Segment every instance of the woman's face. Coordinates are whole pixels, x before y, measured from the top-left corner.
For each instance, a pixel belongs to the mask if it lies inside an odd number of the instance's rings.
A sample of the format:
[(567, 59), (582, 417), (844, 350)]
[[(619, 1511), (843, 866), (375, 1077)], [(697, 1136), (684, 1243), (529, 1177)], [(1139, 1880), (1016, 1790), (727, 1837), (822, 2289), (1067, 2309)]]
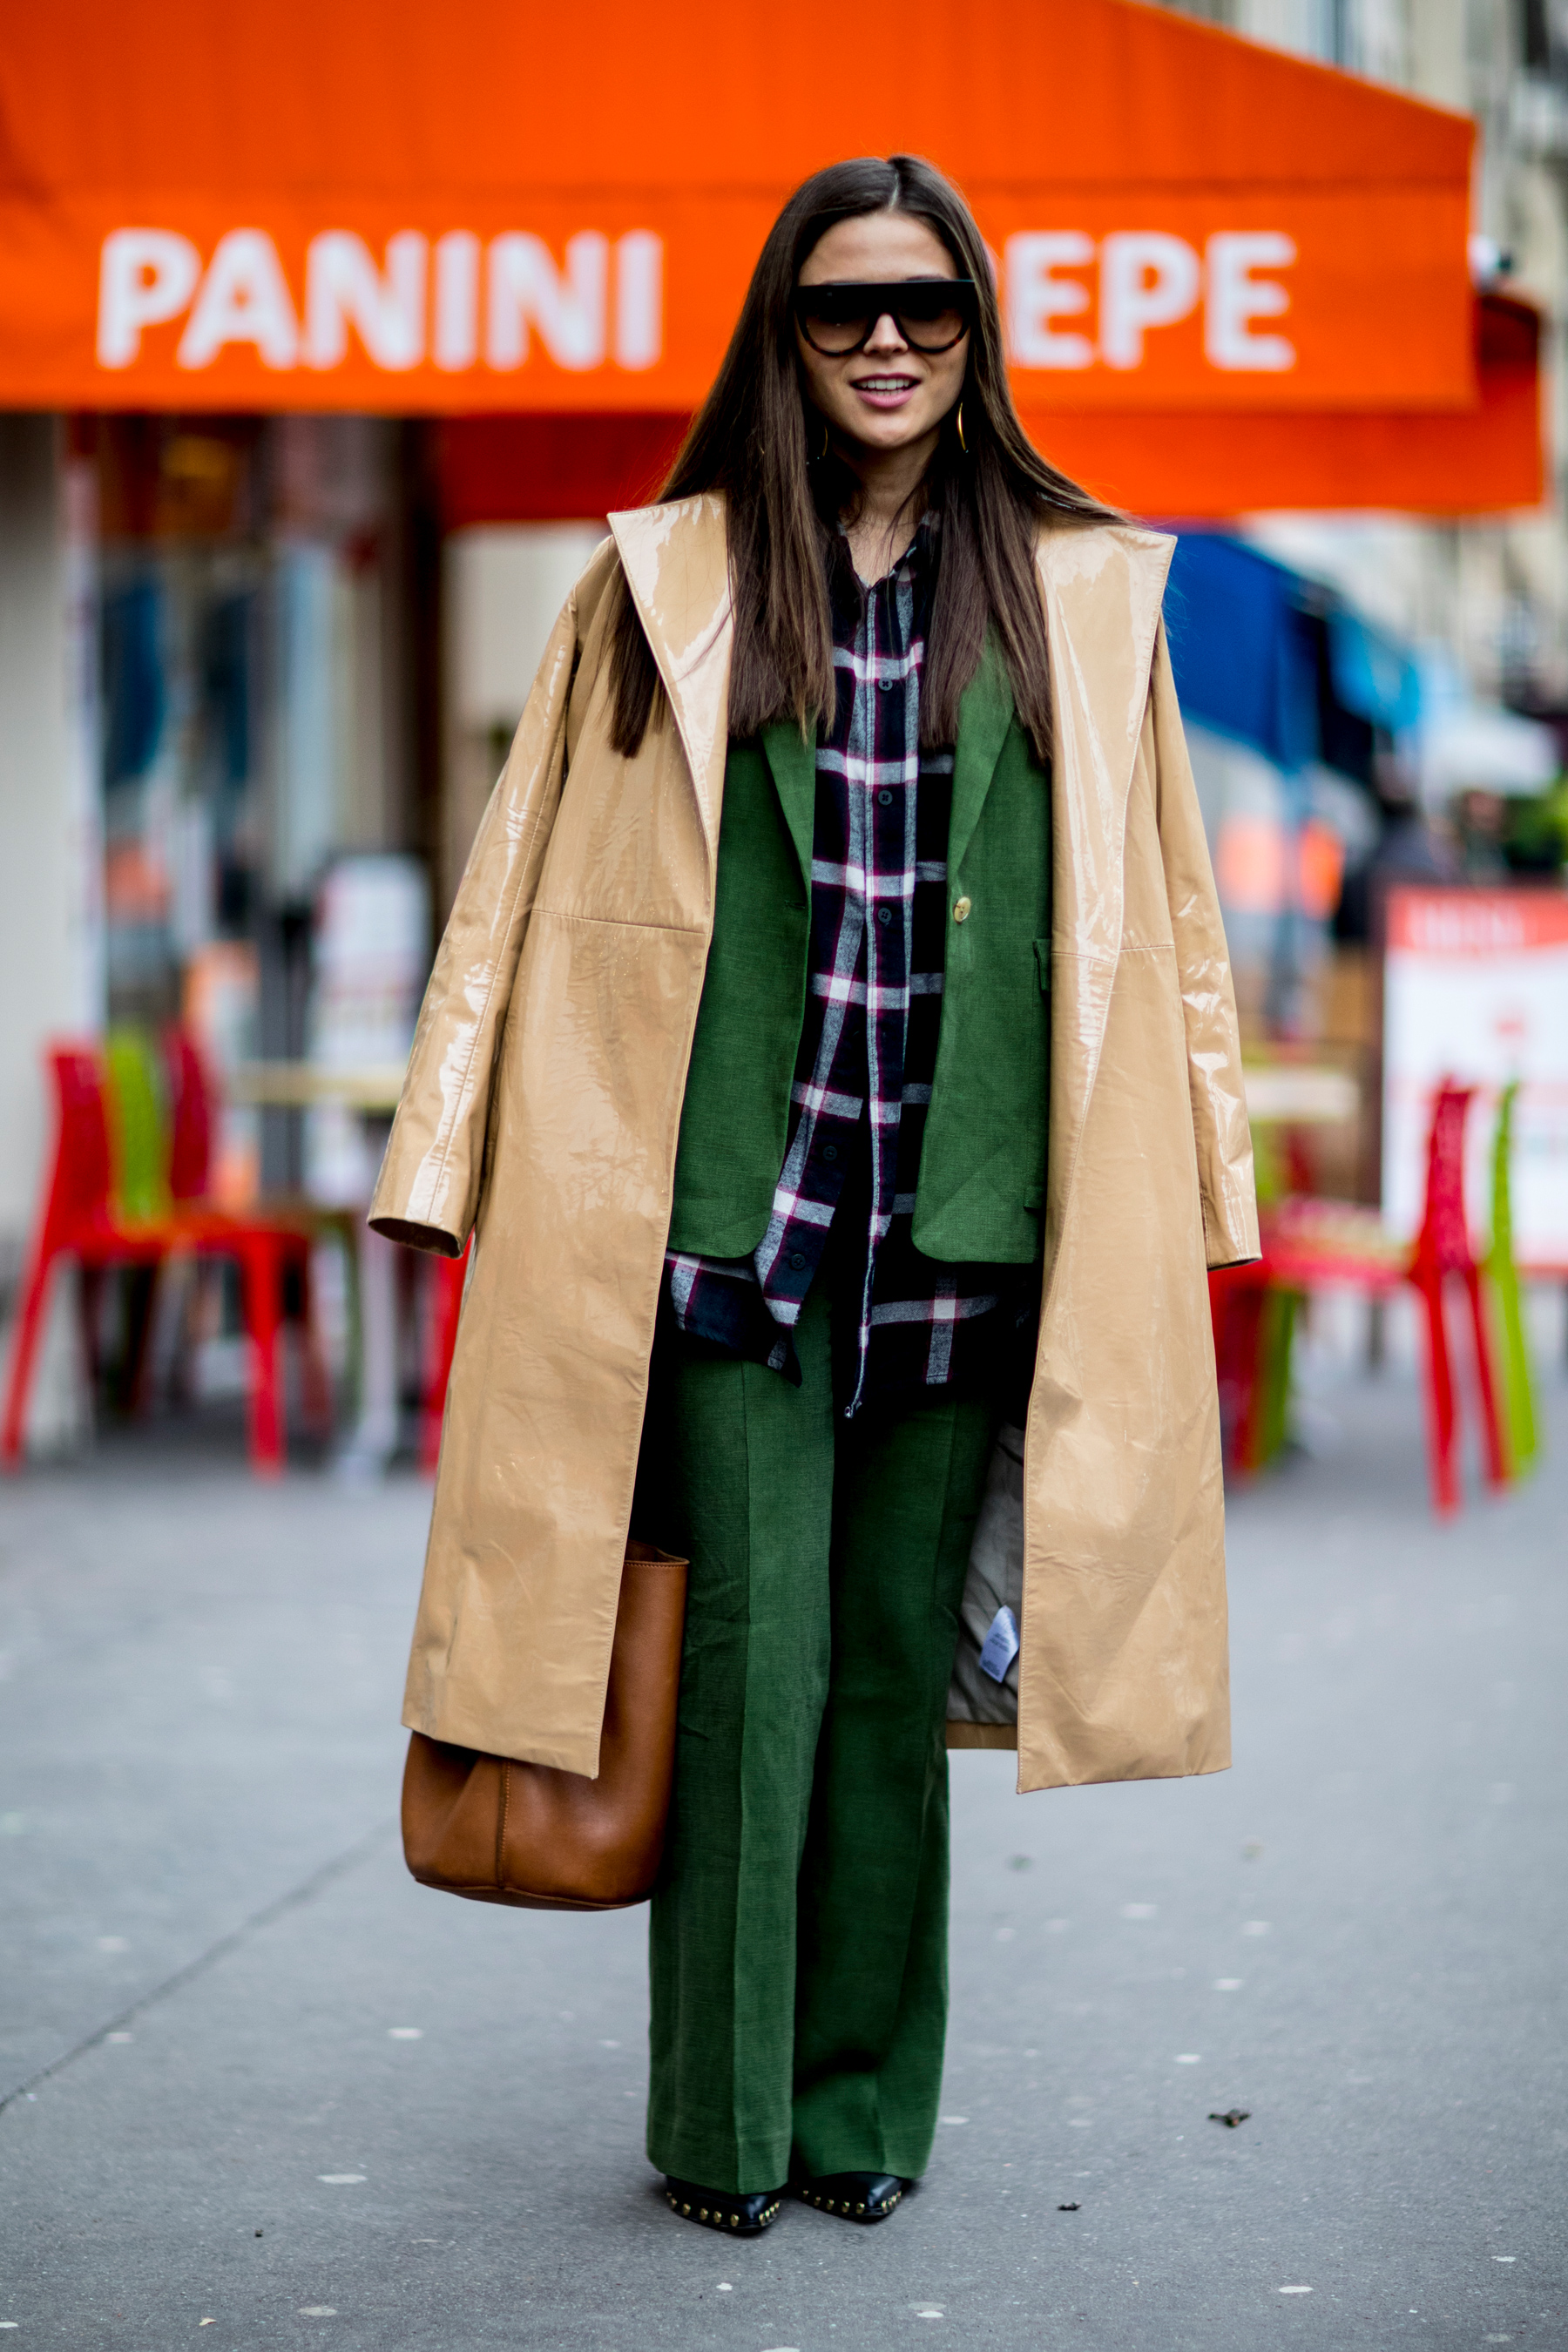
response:
[[(892, 317), (879, 317), (866, 347), (839, 359), (821, 353), (795, 329), (797, 349), (809, 395), (837, 438), (869, 451), (893, 451), (931, 436), (961, 397), (968, 357), (968, 334), (946, 352), (919, 352), (905, 341)], [(929, 226), (901, 212), (880, 212), (837, 223), (824, 234), (800, 269), (799, 283), (804, 286), (833, 281), (882, 281), (960, 275), (951, 255)]]

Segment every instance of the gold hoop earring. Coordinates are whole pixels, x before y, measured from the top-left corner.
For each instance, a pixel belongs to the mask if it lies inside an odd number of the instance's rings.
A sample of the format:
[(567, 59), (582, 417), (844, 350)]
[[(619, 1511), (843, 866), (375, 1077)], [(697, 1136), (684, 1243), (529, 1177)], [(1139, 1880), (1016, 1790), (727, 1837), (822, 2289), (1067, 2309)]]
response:
[(963, 405), (961, 399), (956, 411), (955, 426), (961, 451), (967, 455), (967, 446), (963, 431)]
[(820, 462), (826, 458), (828, 453), (830, 434), (828, 426), (825, 419), (823, 425), (823, 438), (822, 445), (812, 462)]

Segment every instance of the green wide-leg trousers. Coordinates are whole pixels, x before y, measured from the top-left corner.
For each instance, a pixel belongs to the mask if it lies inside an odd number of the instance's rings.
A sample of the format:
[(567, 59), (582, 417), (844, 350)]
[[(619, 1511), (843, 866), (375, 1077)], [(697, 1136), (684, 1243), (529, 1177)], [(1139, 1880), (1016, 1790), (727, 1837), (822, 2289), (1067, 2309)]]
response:
[(830, 1307), (813, 1294), (795, 1334), (804, 1382), (668, 1335), (655, 1351), (634, 1529), (691, 1560), (673, 1797), (663, 1873), (650, 1915), (651, 2068), (647, 2150), (658, 2169), (716, 2189), (771, 2190), (791, 2177), (858, 2170), (917, 2177), (927, 2164), (936, 2121), (945, 2032), (948, 1843), (945, 1706), (963, 1581), (996, 1415), (985, 1402), (943, 1396), (903, 1412), (874, 1409), (848, 1421), (833, 1410)]

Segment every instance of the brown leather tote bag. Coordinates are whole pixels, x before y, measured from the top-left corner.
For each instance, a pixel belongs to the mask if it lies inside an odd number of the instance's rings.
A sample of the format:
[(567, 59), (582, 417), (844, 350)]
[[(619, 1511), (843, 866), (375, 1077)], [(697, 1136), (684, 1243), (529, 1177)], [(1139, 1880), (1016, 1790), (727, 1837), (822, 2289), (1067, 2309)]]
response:
[(635, 1905), (650, 1896), (661, 1861), (672, 1776), (688, 1562), (634, 1541), (627, 1547), (613, 1645), (597, 1779), (411, 1736), (403, 1787), (402, 1824), (406, 1865), (421, 1884), (477, 1900), (516, 1906), (601, 1911)]

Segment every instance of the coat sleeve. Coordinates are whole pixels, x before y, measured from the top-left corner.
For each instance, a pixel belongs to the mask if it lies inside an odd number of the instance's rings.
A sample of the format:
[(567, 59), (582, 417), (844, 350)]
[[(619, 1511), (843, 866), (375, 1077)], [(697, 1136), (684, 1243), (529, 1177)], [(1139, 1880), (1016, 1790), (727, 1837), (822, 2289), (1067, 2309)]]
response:
[(1257, 1259), (1260, 1255), (1251, 1145), (1232, 977), (1215, 889), (1162, 622), (1156, 640), (1151, 695), (1156, 760), (1158, 825), (1184, 1017), (1190, 1098), (1195, 1137), (1207, 1264), (1212, 1268)]
[(552, 633), (504, 767), (477, 833), (421, 1008), (404, 1087), (369, 1213), (370, 1226), (388, 1238), (452, 1258), (462, 1255), (478, 1209), (495, 1058), (563, 782), (569, 708), (582, 631), (608, 570), (602, 549), (571, 595)]

